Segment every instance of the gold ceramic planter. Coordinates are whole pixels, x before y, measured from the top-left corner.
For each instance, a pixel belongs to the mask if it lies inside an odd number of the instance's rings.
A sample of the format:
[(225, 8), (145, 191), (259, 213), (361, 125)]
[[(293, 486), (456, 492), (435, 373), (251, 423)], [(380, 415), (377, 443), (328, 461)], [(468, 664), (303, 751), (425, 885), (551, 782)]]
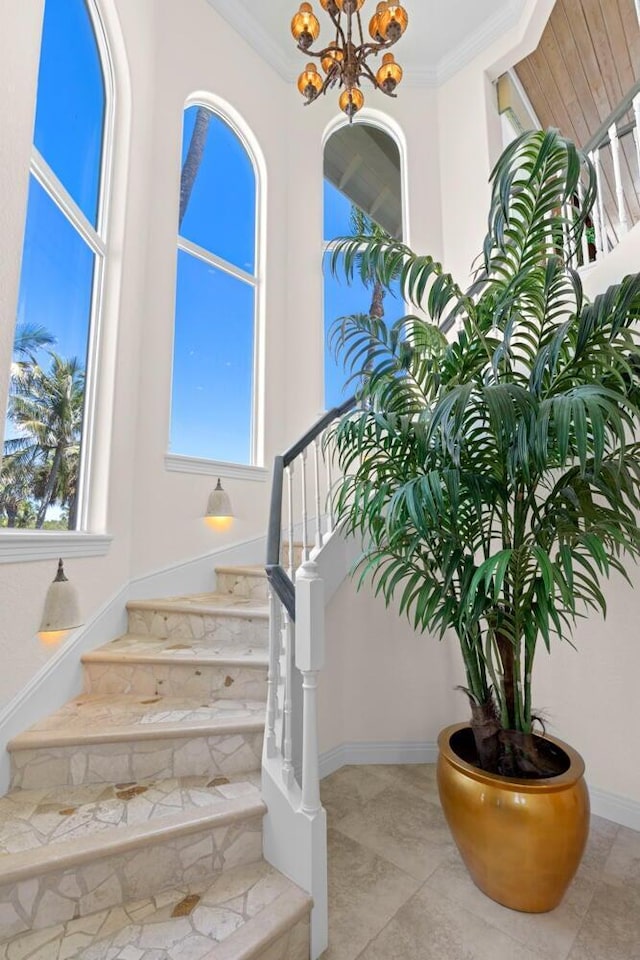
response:
[(451, 747), (451, 737), (468, 727), (461, 724), (445, 728), (439, 736), (438, 785), (443, 810), (460, 853), (475, 884), (490, 898), (512, 909), (534, 913), (550, 911), (559, 904), (579, 865), (587, 839), (589, 827), (589, 797), (584, 778), (584, 763), (579, 754), (563, 742), (550, 737), (546, 738), (566, 753), (569, 759), (569, 768), (565, 773), (551, 778), (518, 780), (488, 773), (461, 759)]

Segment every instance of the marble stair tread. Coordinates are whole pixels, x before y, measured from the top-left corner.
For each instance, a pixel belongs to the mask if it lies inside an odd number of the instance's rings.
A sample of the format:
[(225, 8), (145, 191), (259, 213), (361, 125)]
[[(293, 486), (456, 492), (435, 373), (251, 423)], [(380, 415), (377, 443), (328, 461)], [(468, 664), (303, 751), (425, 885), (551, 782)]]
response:
[(256, 649), (256, 645), (239, 639), (231, 643), (214, 646), (200, 638), (191, 638), (177, 639), (173, 636), (165, 638), (142, 634), (126, 634), (82, 656), (82, 663), (119, 663), (126, 662), (174, 665), (182, 663), (208, 665), (268, 666), (268, 653), (263, 649)]
[(266, 579), (266, 571), (264, 565), (257, 564), (255, 565), (221, 565), (214, 568), (217, 574), (225, 574), (241, 576), (256, 577)]
[[(263, 860), (227, 870), (210, 882), (169, 889), (151, 898), (131, 902), (17, 937), (0, 944), (0, 959), (5, 960), (141, 960), (239, 960), (257, 960), (286, 934), (307, 923), (312, 903), (310, 897)], [(308, 938), (305, 945), (301, 937), (301, 947), (296, 956), (308, 956)], [(306, 929), (301, 929), (303, 936), (308, 936)]]
[(207, 735), (260, 732), (264, 728), (265, 714), (265, 701), (215, 700), (209, 703), (194, 699), (126, 694), (108, 694), (100, 695), (84, 694), (74, 699), (58, 710), (11, 740), (7, 747), (8, 751), (92, 743), (110, 743), (124, 741), (191, 737), (194, 733)]
[(225, 776), (189, 777), (110, 784), (100, 783), (15, 791), (0, 797), (0, 879), (4, 856), (35, 850), (51, 844), (64, 843), (118, 828), (143, 824), (183, 812), (212, 810), (229, 800), (241, 797), (254, 799), (260, 796), (260, 772), (255, 772)]
[[(217, 797), (215, 801), (203, 806), (195, 804), (170, 813), (163, 813), (139, 822), (117, 824), (103, 829), (94, 829), (100, 822), (89, 818), (85, 823), (85, 830), (68, 839), (60, 839), (26, 850), (0, 855), (0, 881), (3, 887), (34, 878), (40, 879), (51, 872), (61, 873), (87, 863), (93, 864), (101, 858), (117, 856), (151, 845), (156, 846), (160, 843), (168, 843), (172, 838), (204, 833), (264, 816), (267, 808), (255, 788), (249, 795), (230, 798)], [(82, 816), (80, 807), (77, 815)]]
[(174, 597), (128, 601), (127, 610), (145, 610), (173, 614), (177, 613), (201, 615), (237, 617), (248, 619), (268, 619), (269, 613), (269, 606), (266, 600), (255, 599), (226, 593), (216, 593), (215, 592)]

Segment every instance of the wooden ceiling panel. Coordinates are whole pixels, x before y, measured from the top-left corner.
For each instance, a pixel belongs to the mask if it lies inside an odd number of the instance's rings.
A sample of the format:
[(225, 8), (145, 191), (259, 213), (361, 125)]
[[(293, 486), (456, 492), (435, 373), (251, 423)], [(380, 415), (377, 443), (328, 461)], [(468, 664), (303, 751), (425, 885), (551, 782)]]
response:
[(515, 70), (530, 99), (542, 126), (555, 126), (582, 146), (597, 130), (640, 76), (640, 30), (634, 0), (557, 0), (538, 47), (532, 54), (516, 65)]
[[(554, 127), (582, 147), (588, 143), (626, 95), (640, 79), (640, 28), (634, 0), (557, 0), (537, 49), (514, 68), (543, 128)], [(620, 163), (625, 207), (629, 224), (640, 221), (640, 176), (633, 134), (620, 137)], [(620, 231), (611, 147), (606, 146), (600, 152), (600, 176), (608, 238), (614, 243)]]

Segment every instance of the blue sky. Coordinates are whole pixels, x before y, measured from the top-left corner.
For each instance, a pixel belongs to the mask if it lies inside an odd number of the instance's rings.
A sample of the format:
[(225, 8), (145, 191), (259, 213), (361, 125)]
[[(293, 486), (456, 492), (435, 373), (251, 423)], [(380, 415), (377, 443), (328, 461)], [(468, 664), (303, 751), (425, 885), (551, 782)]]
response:
[[(181, 251), (177, 259), (176, 320), (170, 450), (181, 455), (249, 463), (253, 389), (254, 291), (252, 285)], [(105, 90), (97, 46), (84, 0), (46, 0), (34, 136), (36, 147), (90, 222), (97, 227), (105, 106)], [(42, 325), (55, 336), (54, 350), (64, 357), (75, 357), (86, 364), (94, 261), (91, 250), (32, 175), (30, 185), (17, 322)], [(221, 119), (214, 117), (209, 126), (205, 152), (181, 229), (181, 235), (251, 275), (255, 268), (256, 183), (252, 163), (238, 137)], [(331, 277), (325, 268), (325, 332), (336, 317), (369, 309), (370, 293), (356, 280), (351, 287)], [(324, 240), (349, 233), (349, 200), (325, 182)], [(330, 408), (346, 395), (343, 370), (325, 350), (325, 405)], [(191, 106), (184, 114), (182, 161), (186, 155), (198, 109)], [(49, 359), (43, 352), (38, 360), (46, 367)], [(8, 423), (7, 437), (15, 434)], [(396, 309), (389, 297), (386, 307)]]

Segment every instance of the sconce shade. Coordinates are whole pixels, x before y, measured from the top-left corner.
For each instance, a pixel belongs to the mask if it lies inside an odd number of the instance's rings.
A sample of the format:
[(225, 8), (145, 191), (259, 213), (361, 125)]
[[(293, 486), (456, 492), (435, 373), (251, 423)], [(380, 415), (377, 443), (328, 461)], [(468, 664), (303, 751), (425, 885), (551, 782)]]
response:
[(56, 577), (49, 586), (45, 600), (43, 614), (39, 632), (46, 633), (69, 630), (82, 624), (79, 607), (77, 592), (73, 584), (69, 582), (64, 572), (63, 560), (59, 559)]
[(216, 487), (209, 496), (208, 500), (206, 518), (233, 518), (234, 514), (229, 496), (222, 487), (220, 478), (218, 478)]

